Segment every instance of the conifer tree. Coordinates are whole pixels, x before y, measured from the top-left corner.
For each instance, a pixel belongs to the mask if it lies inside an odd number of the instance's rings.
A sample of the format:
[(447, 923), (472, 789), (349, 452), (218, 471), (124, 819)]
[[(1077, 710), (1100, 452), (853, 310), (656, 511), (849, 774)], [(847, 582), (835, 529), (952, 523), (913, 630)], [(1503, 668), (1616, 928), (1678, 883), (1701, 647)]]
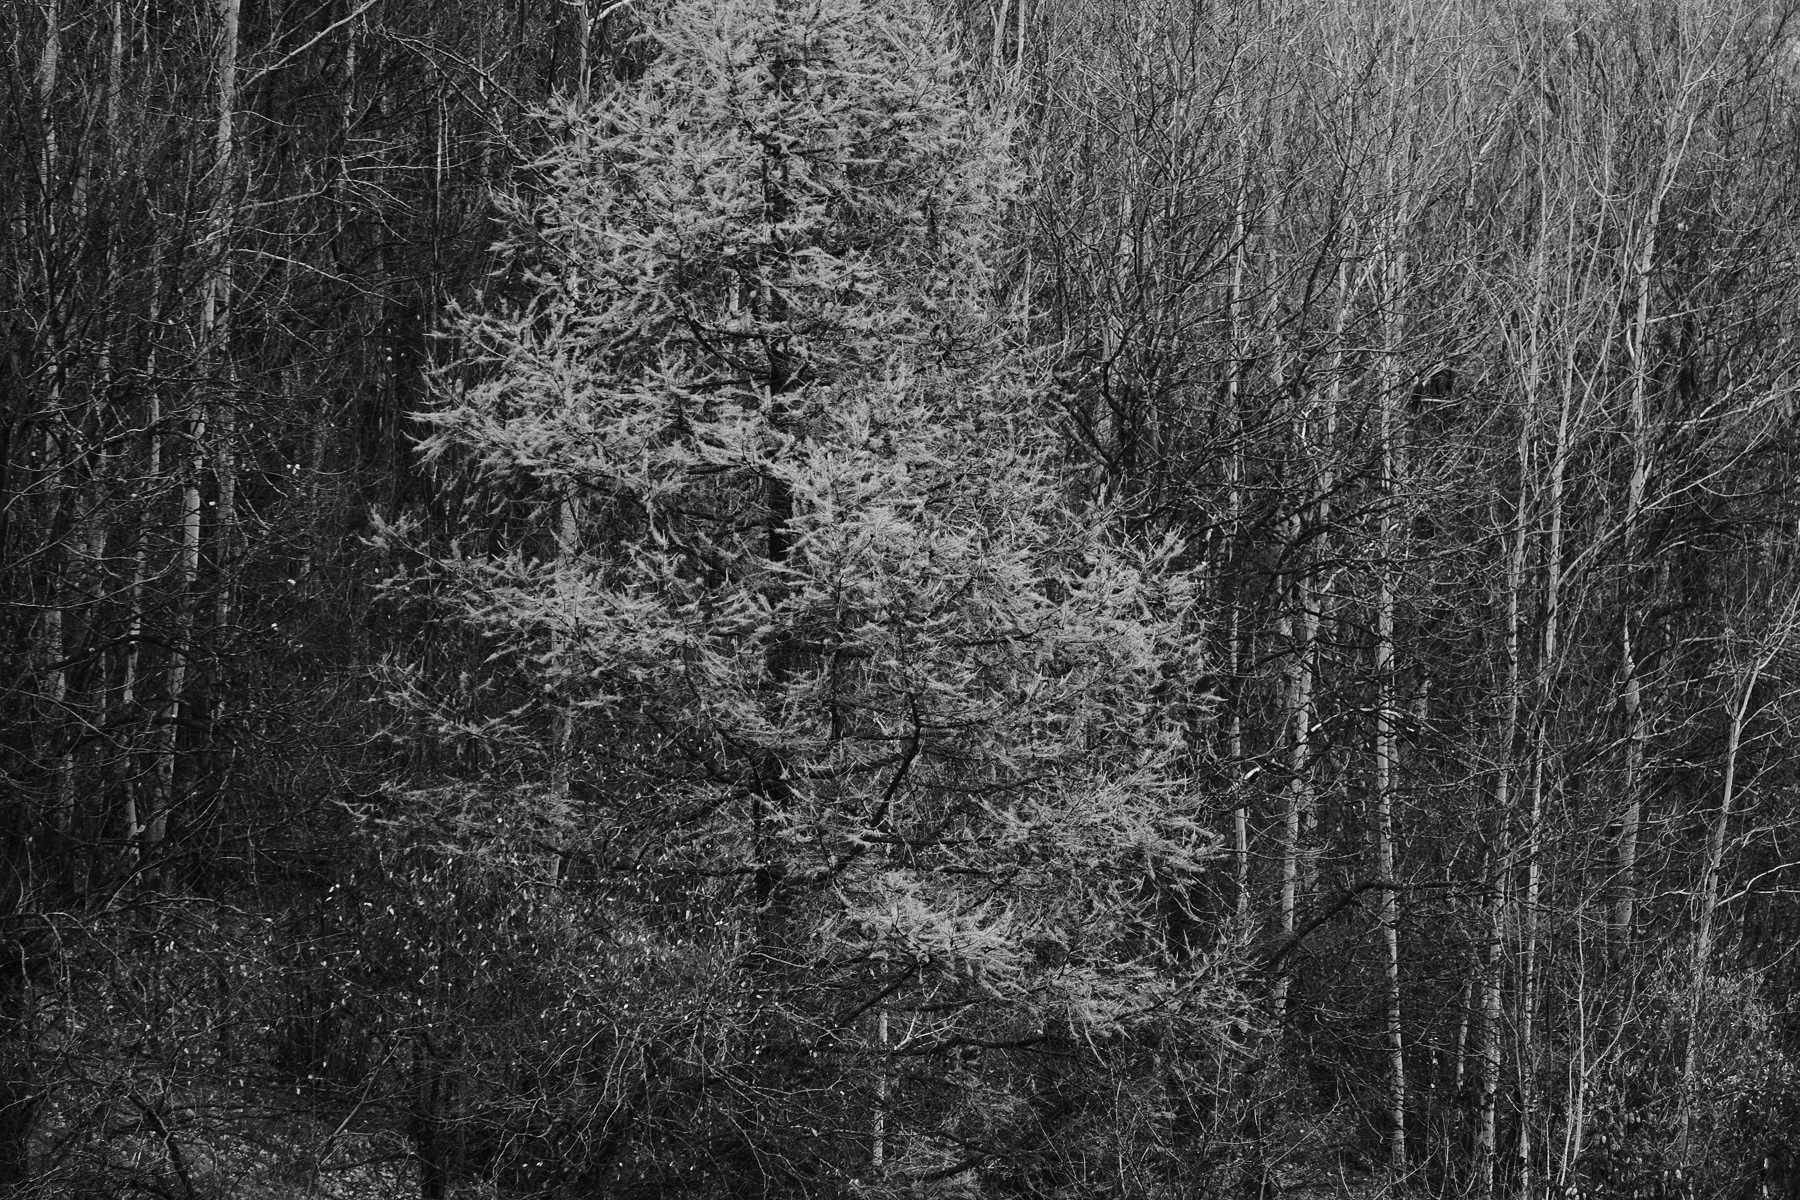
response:
[[(512, 201), (506, 302), (459, 315), (459, 358), (441, 377), (424, 453), (438, 471), (494, 505), (435, 575), (453, 613), (488, 654), (478, 688), (495, 699), (478, 724), (421, 685), (415, 695), (455, 737), (480, 729), (482, 771), (446, 790), (466, 828), (527, 829), (558, 847), (562, 882), (589, 897), (620, 1035), (643, 1084), (618, 1094), (602, 1173), (656, 1191), (702, 1176), (759, 1194), (807, 1194), (944, 1179), (1056, 1182), (1055, 1159), (1107, 1121), (1056, 1084), (1080, 1063), (1140, 1061), (1152, 1028), (1197, 1045), (1231, 992), (1192, 952), (1180, 903), (1214, 847), (1181, 780), (1195, 621), (1173, 546), (1128, 548), (1075, 508), (1054, 464), (1053, 398), (994, 282), (1000, 230), (1015, 184), (1003, 129), (971, 100), (946, 39), (909, 0), (674, 0), (646, 21), (641, 78), (555, 112), (536, 196)], [(1161, 1069), (1125, 1102), (1171, 1117)]]

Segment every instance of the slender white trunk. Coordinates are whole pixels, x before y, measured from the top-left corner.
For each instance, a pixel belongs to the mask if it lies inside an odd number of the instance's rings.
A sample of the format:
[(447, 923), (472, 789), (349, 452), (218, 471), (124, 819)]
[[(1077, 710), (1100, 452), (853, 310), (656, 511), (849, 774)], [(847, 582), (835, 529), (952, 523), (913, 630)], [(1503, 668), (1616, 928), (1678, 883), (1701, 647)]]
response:
[(588, 0), (577, 0), (573, 7), (577, 25), (576, 92), (579, 99), (585, 102), (591, 93), (590, 37), (591, 31), (591, 15)]
[[(1612, 919), (1615, 948), (1621, 954), (1627, 946), (1635, 919), (1637, 855), (1642, 817), (1643, 766), (1648, 735), (1641, 664), (1635, 638), (1640, 604), (1630, 598), (1620, 606), (1620, 638), (1623, 681), (1621, 703), (1626, 722), (1624, 778), (1624, 805), (1619, 824), (1616, 897)], [(1651, 283), (1662, 197), (1660, 188), (1652, 198), (1649, 217), (1642, 227), (1643, 241), (1633, 265), (1634, 310), (1627, 340), (1632, 375), (1629, 410), (1629, 432), (1632, 460), (1627, 490), (1624, 524), (1625, 570), (1634, 577), (1640, 567), (1642, 514), (1647, 495), (1652, 455), (1647, 407)]]
[[(144, 616), (144, 592), (148, 569), (148, 528), (153, 524), (147, 512), (139, 518), (129, 595), (128, 635), (120, 701), (121, 712), (129, 714), (137, 703), (143, 656)], [(145, 414), (145, 477), (151, 497), (159, 494), (163, 469), (160, 392), (156, 382), (157, 348), (153, 340), (147, 350), (145, 368), (147, 408)], [(138, 763), (127, 762), (123, 801), (123, 820), (128, 852), (136, 855), (145, 832), (142, 822), (156, 806), (140, 796)], [(162, 271), (159, 257), (152, 262), (148, 326), (155, 329), (159, 321)]]
[[(1299, 793), (1291, 786), (1282, 788), (1279, 902), (1279, 929), (1284, 944), (1292, 938), (1296, 929), (1300, 875), (1299, 870), (1301, 846), (1301, 814)], [(1287, 961), (1284, 957), (1272, 989), (1273, 1013), (1278, 1024), (1285, 1018), (1290, 984)], [(1285, 352), (1277, 332), (1271, 371), (1271, 391), (1278, 395), (1285, 385)], [(1284, 610), (1278, 620), (1278, 633), (1291, 644), (1293, 628), (1291, 610)], [(1291, 693), (1286, 699), (1292, 704), (1295, 698)], [(1269, 326), (1276, 328), (1272, 313)]]
[(1377, 366), (1380, 389), (1378, 419), (1381, 505), (1378, 532), (1374, 661), (1376, 712), (1372, 773), (1376, 870), (1382, 885), (1378, 913), (1383, 957), (1389, 1163), (1396, 1174), (1407, 1169), (1407, 1091), (1399, 930), (1402, 901), (1394, 809), (1399, 780), (1397, 721), (1399, 705), (1395, 624), (1396, 612), (1395, 581), (1407, 524), (1401, 510), (1406, 463), (1399, 410), (1408, 375), (1401, 365), (1409, 334), (1412, 223), (1420, 205), (1416, 173), (1423, 132), (1416, 58), (1422, 30), (1412, 25), (1420, 14), (1408, 9), (1403, 19), (1407, 27), (1394, 43), (1396, 55), (1385, 126), (1388, 131), (1380, 222), (1379, 284), (1381, 353)]
[(112, 156), (115, 176), (120, 167), (119, 142), (120, 107), (122, 100), (123, 27), (122, 0), (109, 0), (109, 48), (106, 103), (107, 152)]
[(201, 504), (200, 481), (204, 468), (205, 419), (202, 411), (190, 420), (181, 495), (180, 542), (176, 580), (178, 589), (176, 617), (165, 681), (161, 747), (158, 754), (156, 802), (145, 820), (141, 839), (144, 852), (152, 855), (163, 841), (175, 795), (175, 766), (182, 714), (182, 699), (187, 683), (195, 619), (196, 589), (199, 571), (201, 539)]
[[(1474, 984), (1479, 972), (1477, 967), (1472, 966), (1470, 974), (1464, 979), (1458, 1002), (1459, 1013), (1451, 1066), (1452, 1076), (1449, 1091), (1450, 1105), (1458, 1104), (1468, 1077), (1467, 1060), (1471, 1029), (1473, 1008), (1476, 1000)], [(1454, 1138), (1446, 1138), (1443, 1143), (1446, 1169), (1449, 1165), (1449, 1154)], [(1461, 1124), (1453, 1109), (1451, 1119)]]
[[(1248, 142), (1242, 132), (1241, 103), (1233, 108), (1240, 131), (1237, 147), (1237, 184), (1233, 220), (1233, 256), (1227, 301), (1231, 344), (1226, 383), (1225, 416), (1228, 440), (1226, 536), (1217, 564), (1217, 596), (1228, 604), (1227, 676), (1232, 692), (1228, 717), (1226, 760), (1236, 771), (1243, 758), (1242, 617), (1240, 598), (1228, 582), (1234, 570), (1241, 529), (1243, 497), (1244, 454), (1240, 409), (1245, 347), (1245, 279), (1249, 249)], [(1236, 913), (1241, 923), (1248, 919), (1250, 908), (1249, 848), (1249, 789), (1240, 782), (1236, 789), (1237, 800), (1233, 812), (1232, 839)]]
[(215, 585), (215, 629), (224, 633), (232, 619), (239, 528), (236, 509), (236, 362), (228, 341), (231, 335), (232, 247), (240, 169), (235, 143), (239, 0), (218, 0), (222, 25), (219, 61), (215, 145), (212, 269), (208, 282), (207, 312), (202, 320), (209, 332), (206, 342), (217, 359), (223, 378), (226, 401), (215, 408), (213, 419), (214, 473), (217, 488), (215, 546), (218, 575)]
[(1535, 1149), (1532, 1137), (1536, 1116), (1537, 1019), (1539, 908), (1542, 885), (1541, 849), (1550, 749), (1549, 717), (1554, 678), (1559, 670), (1559, 639), (1563, 573), (1564, 499), (1571, 437), (1575, 386), (1573, 347), (1563, 372), (1546, 505), (1548, 522), (1544, 561), (1545, 578), (1538, 659), (1532, 698), (1530, 759), (1527, 780), (1527, 811), (1522, 854), (1525, 876), (1521, 901), (1521, 956), (1519, 1004), (1520, 1124), (1518, 1144), (1519, 1186), (1522, 1195), (1530, 1195), (1535, 1184)]
[(886, 1174), (885, 1157), (889, 1091), (887, 1052), (889, 1036), (889, 1014), (883, 1005), (876, 1010), (876, 1049), (879, 1057), (876, 1076), (876, 1098), (871, 1124), (870, 1161), (874, 1176), (879, 1180)]
[(46, 676), (42, 694), (44, 699), (41, 732), (63, 744), (56, 749), (52, 774), (52, 827), (60, 832), (69, 831), (73, 820), (73, 757), (67, 743), (71, 722), (67, 719), (68, 693), (68, 675), (66, 667), (65, 605), (70, 598), (66, 570), (71, 556), (65, 546), (63, 555), (65, 571), (51, 577), (41, 625), (40, 649), (41, 667)]
[(56, 213), (52, 199), (58, 192), (55, 182), (59, 146), (54, 114), (54, 95), (57, 85), (60, 60), (61, 34), (61, 0), (48, 0), (43, 9), (45, 34), (37, 68), (38, 116), (41, 134), (40, 181), (39, 195), (43, 201), (43, 234), (46, 244), (54, 244), (56, 237)]
[(1564, 1104), (1567, 1114), (1562, 1156), (1558, 1166), (1557, 1189), (1565, 1194), (1575, 1187), (1574, 1179), (1583, 1153), (1588, 1113), (1589, 1083), (1596, 1055), (1593, 1024), (1590, 1018), (1589, 967), (1589, 920), (1585, 901), (1576, 908), (1576, 974), (1574, 1046), (1569, 1067), (1569, 1093)]
[[(182, 701), (192, 661), (202, 534), (201, 486), (207, 467), (208, 424), (216, 408), (208, 397), (196, 404), (189, 419), (181, 509), (181, 543), (177, 581), (179, 594), (167, 674), (163, 742), (157, 771), (159, 799), (154, 813), (147, 822), (142, 841), (151, 852), (162, 843), (175, 797), (175, 760), (183, 714)], [(217, 115), (212, 179), (213, 195), (209, 217), (206, 276), (202, 286), (200, 332), (202, 351), (208, 364), (229, 359), (230, 237), (234, 168), (233, 155), (240, 0), (220, 0), (220, 30), (217, 69)], [(220, 445), (228, 445), (229, 436), (221, 436)]]
[(1502, 1058), (1502, 993), (1507, 912), (1511, 902), (1513, 804), (1512, 771), (1521, 715), (1521, 602), (1527, 546), (1528, 494), (1525, 482), (1529, 436), (1529, 421), (1522, 422), (1519, 452), (1521, 483), (1507, 563), (1506, 591), (1505, 693), (1495, 772), (1494, 798), (1487, 857), (1488, 920), (1482, 970), (1479, 1034), (1480, 1087), (1473, 1152), (1476, 1195), (1490, 1196), (1496, 1192), (1497, 1104)]
[[(1315, 659), (1319, 626), (1319, 611), (1308, 576), (1308, 568), (1303, 565), (1294, 577), (1292, 603), (1298, 614), (1297, 639), (1294, 618), (1284, 615), (1283, 622), (1294, 648), (1289, 666), (1288, 712), (1290, 721), (1288, 800), (1285, 811), (1292, 817), (1292, 836), (1297, 841), (1308, 826), (1313, 811), (1312, 766), (1312, 727), (1314, 723)], [(1292, 527), (1296, 541), (1301, 533), (1301, 525), (1297, 519)], [(1301, 874), (1297, 853), (1295, 867), (1296, 877)]]
[(991, 71), (995, 79), (1003, 78), (1006, 42), (1012, 4), (1012, 0), (998, 0), (993, 9), (992, 25), (990, 40)]
[(1710, 966), (1725, 849), (1736, 801), (1738, 770), (1744, 730), (1754, 710), (1755, 693), (1762, 676), (1800, 624), (1800, 589), (1792, 593), (1782, 614), (1772, 624), (1756, 657), (1737, 674), (1729, 701), (1726, 742), (1719, 805), (1709, 828), (1701, 877), (1696, 893), (1696, 911), (1685, 1037), (1681, 1110), (1681, 1143), (1684, 1159), (1688, 1153), (1701, 1037), (1701, 1014)]
[(1398, 751), (1395, 721), (1398, 707), (1395, 661), (1395, 602), (1393, 579), (1398, 551), (1396, 513), (1400, 492), (1395, 411), (1401, 378), (1397, 362), (1404, 335), (1403, 299), (1407, 264), (1404, 250), (1392, 256), (1384, 311), (1384, 386), (1380, 403), (1379, 426), (1383, 504), (1380, 520), (1374, 669), (1377, 691), (1373, 775), (1377, 874), (1382, 883), (1379, 911), (1385, 982), (1385, 1036), (1388, 1065), (1388, 1147), (1391, 1166), (1400, 1171), (1406, 1166), (1406, 1086), (1398, 931), (1400, 911), (1393, 814)]
[[(1241, 647), (1241, 614), (1237, 596), (1232, 596), (1228, 625), (1228, 678), (1232, 681), (1233, 695), (1227, 723), (1226, 761), (1236, 770), (1243, 758), (1242, 688), (1240, 678), (1243, 662)], [(1246, 780), (1237, 783), (1237, 802), (1234, 807), (1232, 842), (1236, 913), (1240, 919), (1248, 917), (1250, 908), (1249, 841), (1249, 788)], [(1285, 985), (1278, 980), (1277, 989)]]

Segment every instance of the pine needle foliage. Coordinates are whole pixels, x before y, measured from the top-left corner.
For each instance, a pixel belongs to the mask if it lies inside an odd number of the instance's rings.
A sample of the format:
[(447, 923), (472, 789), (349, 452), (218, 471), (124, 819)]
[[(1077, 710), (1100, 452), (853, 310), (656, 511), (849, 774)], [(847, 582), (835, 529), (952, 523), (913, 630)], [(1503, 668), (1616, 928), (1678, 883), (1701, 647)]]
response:
[(425, 687), (413, 699), (446, 714), (442, 731), (491, 743), (458, 785), (419, 794), (457, 807), (463, 828), (522, 829), (555, 850), (561, 887), (580, 897), (628, 1004), (616, 1018), (638, 1085), (613, 1089), (598, 1175), (621, 1193), (839, 1194), (848, 1187), (1044, 1188), (1082, 1115), (1057, 1106), (1055, 1077), (1214, 1030), (1233, 993), (1168, 927), (1215, 848), (1182, 775), (1197, 641), (1189, 586), (1168, 545), (1131, 548), (1106, 535), (1104, 514), (1077, 511), (1055, 461), (1050, 386), (993, 278), (1016, 183), (1005, 128), (978, 107), (942, 30), (911, 0), (673, 0), (645, 20), (642, 77), (546, 115), (554, 134), (534, 195), (509, 204), (515, 235), (502, 247), (517, 300), (460, 313), (424, 449), (431, 464), (506, 505), (433, 574), (460, 627), (485, 645), (493, 711), (474, 721)]

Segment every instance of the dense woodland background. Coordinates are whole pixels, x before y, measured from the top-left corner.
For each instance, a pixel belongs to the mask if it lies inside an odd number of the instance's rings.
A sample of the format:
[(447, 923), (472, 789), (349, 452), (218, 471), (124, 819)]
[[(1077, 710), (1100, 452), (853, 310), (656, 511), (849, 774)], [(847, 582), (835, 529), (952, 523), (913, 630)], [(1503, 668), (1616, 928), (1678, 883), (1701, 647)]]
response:
[[(1796, 782), (1786, 749), (1800, 706), (1800, 406), (1800, 26), (1785, 1), (1001, 0), (924, 11), (900, 1), (37, 0), (5, 8), (0, 261), (0, 1193), (23, 1196), (1254, 1196), (1374, 1193), (1747, 1198), (1800, 1187)], [(826, 29), (813, 136), (850, 129), (882, 151), (808, 191), (767, 174), (799, 141), (758, 131), (760, 228), (738, 198), (655, 190), (724, 128), (722, 79), (798, 96), (755, 64)], [(697, 404), (689, 457), (641, 468), (522, 437), (554, 407), (524, 382), (562, 318), (610, 329), (581, 380), (656, 378)], [(826, 498), (802, 460), (856, 491), (873, 545), (827, 550)], [(856, 223), (855, 286), (824, 278), (807, 203), (826, 239)], [(845, 315), (827, 329), (794, 315), (829, 283)], [(679, 263), (655, 236), (689, 218), (708, 231)], [(782, 725), (829, 684), (829, 733)], [(832, 642), (795, 605), (837, 586)], [(710, 28), (748, 56), (699, 72)], [(617, 257), (592, 306), (582, 254)], [(944, 210), (904, 199), (940, 166)], [(900, 527), (931, 561), (882, 557)]]

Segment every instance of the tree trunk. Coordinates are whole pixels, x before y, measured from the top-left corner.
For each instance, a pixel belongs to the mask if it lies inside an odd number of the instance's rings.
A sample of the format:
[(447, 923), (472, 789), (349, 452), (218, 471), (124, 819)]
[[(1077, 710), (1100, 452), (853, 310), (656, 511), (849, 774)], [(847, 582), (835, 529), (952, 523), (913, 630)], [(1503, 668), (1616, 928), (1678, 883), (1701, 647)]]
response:
[[(1242, 590), (1235, 582), (1239, 569), (1238, 556), (1242, 529), (1244, 454), (1241, 408), (1246, 345), (1245, 284), (1250, 232), (1248, 213), (1249, 171), (1247, 142), (1241, 133), (1238, 142), (1237, 187), (1233, 212), (1233, 252), (1227, 299), (1230, 344), (1225, 393), (1224, 423), (1228, 442), (1226, 470), (1227, 509), (1224, 538), (1216, 567), (1218, 600), (1228, 607), (1227, 658), (1228, 701), (1226, 761), (1233, 772), (1240, 771), (1243, 759)], [(1235, 911), (1240, 922), (1247, 920), (1250, 912), (1250, 795), (1246, 780), (1232, 780), (1235, 800), (1232, 823), (1232, 850), (1235, 891)], [(1241, 104), (1233, 113), (1241, 128)]]
[[(158, 795), (155, 810), (146, 823), (142, 840), (145, 853), (154, 855), (163, 842), (176, 796), (176, 757), (186, 713), (183, 700), (194, 652), (202, 537), (202, 482), (206, 472), (209, 417), (218, 411), (210, 396), (196, 401), (189, 416), (181, 506), (181, 546), (177, 576), (178, 601), (166, 680), (163, 740), (157, 769)], [(217, 71), (215, 152), (211, 178), (213, 192), (204, 255), (207, 267), (201, 295), (200, 344), (206, 364), (229, 375), (229, 334), (231, 271), (230, 251), (234, 166), (233, 157), (240, 0), (221, 0)]]
[(1800, 589), (1792, 593), (1781, 615), (1773, 622), (1753, 660), (1737, 676), (1730, 696), (1719, 806), (1709, 827), (1702, 873), (1696, 892), (1696, 911), (1683, 1060), (1681, 1110), (1681, 1148), (1685, 1160), (1689, 1153), (1700, 1039), (1700, 1021), (1714, 940), (1714, 930), (1726, 844), (1737, 797), (1737, 783), (1744, 730), (1754, 711), (1756, 689), (1763, 675), (1791, 639), (1800, 620)]
[(1631, 582), (1640, 570), (1642, 520), (1651, 463), (1647, 406), (1650, 289), (1662, 195), (1661, 187), (1652, 198), (1649, 216), (1642, 226), (1643, 243), (1633, 265), (1634, 311), (1626, 342), (1631, 361), (1629, 428), (1631, 454), (1623, 532), (1627, 596), (1620, 606), (1620, 634), (1622, 674), (1621, 705), (1626, 720), (1623, 810), (1620, 817), (1614, 909), (1612, 916), (1614, 949), (1621, 962), (1627, 952), (1635, 916), (1638, 843), (1642, 814), (1642, 774), (1648, 733), (1637, 631), (1643, 604)]
[(1552, 711), (1555, 678), (1559, 671), (1566, 477), (1572, 434), (1575, 375), (1572, 345), (1559, 390), (1557, 422), (1546, 505), (1548, 526), (1544, 556), (1544, 583), (1537, 665), (1532, 698), (1530, 753), (1527, 780), (1527, 809), (1522, 856), (1525, 876), (1520, 902), (1521, 950), (1519, 1001), (1520, 1121), (1518, 1143), (1519, 1188), (1522, 1195), (1531, 1195), (1535, 1182), (1535, 1151), (1532, 1138), (1537, 1102), (1537, 1047), (1536, 1040), (1540, 898), (1542, 883), (1541, 853), (1550, 752), (1549, 718)]
[(1377, 693), (1373, 777), (1377, 877), (1382, 881), (1379, 912), (1383, 960), (1386, 1050), (1388, 1074), (1387, 1115), (1389, 1163), (1398, 1172), (1406, 1167), (1406, 1086), (1398, 931), (1400, 908), (1393, 815), (1398, 747), (1395, 724), (1398, 707), (1394, 653), (1395, 600), (1392, 581), (1397, 555), (1395, 510), (1400, 501), (1400, 474), (1395, 409), (1401, 376), (1396, 364), (1404, 334), (1404, 294), (1407, 265), (1404, 250), (1390, 260), (1383, 307), (1384, 331), (1383, 385), (1379, 414), (1382, 502), (1379, 530), (1374, 670)]
[(1527, 491), (1524, 480), (1529, 424), (1522, 421), (1519, 454), (1521, 481), (1508, 560), (1505, 590), (1506, 619), (1504, 708), (1497, 749), (1493, 803), (1486, 855), (1486, 879), (1488, 914), (1482, 971), (1479, 1034), (1480, 1088), (1473, 1150), (1475, 1194), (1489, 1196), (1496, 1194), (1497, 1105), (1502, 1059), (1502, 998), (1506, 921), (1511, 896), (1513, 807), (1512, 786), (1513, 763), (1520, 724), (1520, 661), (1521, 607), (1527, 540)]

